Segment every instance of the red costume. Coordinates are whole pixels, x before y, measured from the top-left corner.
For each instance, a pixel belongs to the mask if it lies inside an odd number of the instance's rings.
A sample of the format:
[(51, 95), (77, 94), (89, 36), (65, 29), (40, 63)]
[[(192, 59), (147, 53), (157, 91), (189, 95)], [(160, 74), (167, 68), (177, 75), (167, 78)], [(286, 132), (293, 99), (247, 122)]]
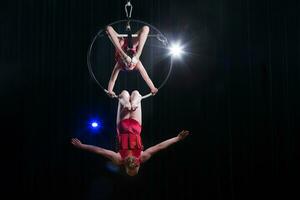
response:
[[(137, 46), (132, 48), (129, 48), (128, 45), (128, 39), (126, 38), (124, 39), (123, 40), (123, 44), (121, 46), (124, 51), (131, 54), (132, 55), (136, 54), (137, 48)], [(122, 58), (118, 50), (116, 49), (115, 55), (115, 59), (118, 64), (125, 70), (128, 68), (122, 59)]]
[(140, 156), (143, 149), (143, 147), (140, 134), (142, 128), (138, 121), (135, 120), (131, 118), (127, 119), (124, 119), (120, 121), (117, 127), (118, 139), (117, 137), (119, 144), (119, 152), (123, 160), (124, 159), (129, 155), (136, 157), (139, 162), (140, 162)]

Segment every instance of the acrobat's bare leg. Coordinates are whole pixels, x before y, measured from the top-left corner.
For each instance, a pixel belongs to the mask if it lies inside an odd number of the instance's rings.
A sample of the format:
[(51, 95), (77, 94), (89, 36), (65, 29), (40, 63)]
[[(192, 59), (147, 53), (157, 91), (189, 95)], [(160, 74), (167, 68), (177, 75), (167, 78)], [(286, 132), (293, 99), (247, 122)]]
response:
[(111, 41), (115, 47), (118, 51), (119, 53), (120, 51), (121, 56), (126, 58), (128, 57), (125, 52), (124, 52), (122, 48), (118, 37), (118, 33), (114, 30), (112, 26), (107, 26), (106, 28), (106, 32), (108, 35)]
[(142, 53), (142, 51), (148, 36), (150, 30), (148, 26), (143, 26), (138, 32), (138, 46), (136, 54), (133, 56), (135, 57), (139, 60), (140, 57)]
[(131, 110), (130, 96), (128, 92), (129, 91), (124, 90), (120, 93), (119, 98), (119, 102), (123, 107), (124, 109)]
[(134, 91), (133, 91), (130, 98), (132, 109), (130, 113), (130, 118), (132, 118), (136, 120), (140, 123), (141, 126), (142, 122), (142, 114), (141, 103), (142, 97), (138, 91), (136, 90)]
[(121, 120), (126, 119), (130, 117), (131, 104), (130, 103), (130, 97), (129, 93), (125, 90), (123, 90), (119, 96), (119, 101), (118, 105), (117, 118), (116, 122), (118, 126), (118, 124), (120, 121)]

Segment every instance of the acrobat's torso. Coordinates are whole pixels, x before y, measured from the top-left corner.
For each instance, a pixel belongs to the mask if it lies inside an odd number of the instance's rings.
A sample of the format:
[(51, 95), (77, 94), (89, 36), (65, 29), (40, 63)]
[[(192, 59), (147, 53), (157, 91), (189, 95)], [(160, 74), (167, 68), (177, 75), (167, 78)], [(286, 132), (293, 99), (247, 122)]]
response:
[(141, 154), (143, 150), (142, 140), (140, 135), (142, 128), (138, 121), (130, 118), (128, 119), (124, 119), (120, 121), (117, 127), (117, 131), (118, 135), (117, 136), (119, 153), (120, 153), (122, 160), (123, 160), (129, 156), (133, 156), (137, 158), (140, 161)]
[[(138, 46), (138, 42), (137, 44), (133, 44), (131, 49), (130, 47), (129, 49), (129, 42), (127, 38), (122, 38), (121, 40), (120, 38), (120, 43), (121, 47), (123, 50), (124, 51), (129, 55), (135, 55), (137, 51)], [(121, 57), (120, 52), (116, 49), (115, 55), (115, 59), (116, 61), (123, 70), (128, 70), (128, 67), (124, 62)]]

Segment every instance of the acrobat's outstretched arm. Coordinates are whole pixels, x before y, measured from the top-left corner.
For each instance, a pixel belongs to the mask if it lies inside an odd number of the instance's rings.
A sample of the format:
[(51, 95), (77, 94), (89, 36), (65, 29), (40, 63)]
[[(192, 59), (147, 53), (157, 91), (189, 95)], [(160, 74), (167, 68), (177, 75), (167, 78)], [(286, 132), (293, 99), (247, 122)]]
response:
[(116, 80), (121, 69), (120, 68), (118, 63), (117, 63), (114, 68), (111, 75), (108, 85), (108, 95), (111, 97), (117, 96), (116, 95), (113, 91)]
[(147, 72), (141, 62), (137, 62), (139, 63), (137, 64), (136, 68), (140, 73), (142, 77), (145, 81), (149, 88), (150, 88), (152, 95), (155, 95), (158, 91), (158, 90), (154, 85)]
[(165, 149), (171, 145), (176, 143), (182, 140), (187, 136), (189, 135), (189, 131), (183, 130), (177, 136), (170, 139), (164, 141), (158, 144), (147, 149), (143, 152), (141, 156), (141, 160), (142, 162), (146, 162), (148, 160), (156, 153), (164, 149)]
[(71, 144), (77, 148), (80, 149), (94, 153), (98, 154), (105, 157), (109, 159), (114, 163), (118, 165), (120, 164), (121, 160), (121, 158), (119, 154), (109, 150), (95, 146), (91, 145), (83, 144), (80, 140), (76, 138), (72, 138), (71, 140)]

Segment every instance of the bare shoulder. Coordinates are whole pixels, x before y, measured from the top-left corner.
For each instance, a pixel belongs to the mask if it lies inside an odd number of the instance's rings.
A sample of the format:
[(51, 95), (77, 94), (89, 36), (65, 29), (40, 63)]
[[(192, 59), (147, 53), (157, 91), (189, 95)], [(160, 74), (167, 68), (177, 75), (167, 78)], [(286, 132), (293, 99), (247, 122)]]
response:
[(146, 151), (142, 151), (141, 156), (141, 161), (142, 163), (145, 162), (151, 158), (151, 154)]
[(115, 155), (113, 159), (113, 163), (117, 165), (121, 165), (122, 163), (122, 158), (120, 154), (121, 153), (115, 153)]

